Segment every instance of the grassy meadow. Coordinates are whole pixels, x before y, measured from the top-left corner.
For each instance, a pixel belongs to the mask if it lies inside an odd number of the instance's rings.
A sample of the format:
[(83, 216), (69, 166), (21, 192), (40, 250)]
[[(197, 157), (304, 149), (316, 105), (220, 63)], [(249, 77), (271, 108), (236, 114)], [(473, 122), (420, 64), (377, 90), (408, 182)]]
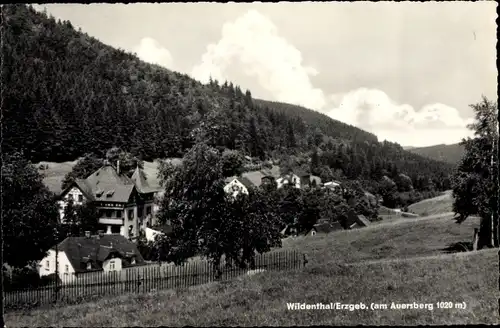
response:
[[(470, 218), (461, 225), (454, 223), (449, 213), (414, 219), (403, 218), (352, 231), (342, 231), (310, 237), (286, 238), (282, 248), (299, 250), (307, 254), (309, 262), (304, 269), (284, 272), (268, 272), (251, 276), (244, 276), (228, 282), (207, 284), (179, 290), (168, 290), (145, 294), (133, 294), (107, 298), (79, 305), (6, 314), (7, 326), (190, 326), (319, 325), (356, 325), (361, 324), (382, 325), (469, 324), (498, 324), (498, 254), (496, 250), (446, 254), (442, 250), (450, 243), (471, 240), (473, 228), (478, 226), (478, 218)], [(434, 304), (434, 309), (404, 310), (387, 309), (381, 310), (287, 310), (287, 303), (364, 303), (369, 307), (371, 303), (383, 304), (420, 302)], [(465, 302), (466, 308), (437, 309), (436, 302)]]
[(452, 206), (453, 201), (452, 190), (447, 190), (449, 191), (444, 192), (439, 196), (432, 198), (423, 200), (417, 203), (410, 205), (408, 208), (409, 211), (423, 216), (444, 213), (451, 212), (453, 211)]

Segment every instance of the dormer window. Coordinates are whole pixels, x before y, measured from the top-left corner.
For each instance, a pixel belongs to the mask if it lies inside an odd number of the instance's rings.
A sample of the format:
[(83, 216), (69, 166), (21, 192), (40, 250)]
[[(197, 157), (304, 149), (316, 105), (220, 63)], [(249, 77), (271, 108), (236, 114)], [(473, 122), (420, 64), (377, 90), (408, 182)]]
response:
[(79, 202), (83, 202), (83, 195), (78, 195), (78, 200)]
[(67, 197), (69, 200), (73, 200), (73, 194), (68, 194)]
[(97, 198), (101, 197), (104, 191), (102, 190), (97, 190), (95, 194)]
[(108, 198), (112, 197), (115, 191), (113, 190), (109, 190), (108, 192), (107, 190), (106, 197)]

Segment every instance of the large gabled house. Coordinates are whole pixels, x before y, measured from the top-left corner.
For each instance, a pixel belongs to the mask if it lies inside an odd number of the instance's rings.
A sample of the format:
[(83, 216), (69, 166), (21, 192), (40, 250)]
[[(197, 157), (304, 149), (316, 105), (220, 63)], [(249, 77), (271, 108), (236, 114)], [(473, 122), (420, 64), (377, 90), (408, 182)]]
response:
[[(89, 231), (84, 237), (68, 237), (58, 244), (49, 250), (47, 256), (39, 262), (39, 272), (40, 276), (52, 275), (56, 273), (56, 264), (58, 274), (63, 282), (69, 282), (76, 278), (78, 278), (79, 274), (91, 272), (106, 272), (119, 271), (124, 268), (136, 266), (144, 265), (145, 261), (134, 243), (120, 235), (110, 235), (102, 234), (91, 236)], [(56, 250), (57, 252), (57, 262), (56, 259)]]
[(100, 229), (109, 234), (115, 233), (130, 238), (138, 236), (141, 231), (150, 226), (155, 225), (155, 198), (161, 188), (152, 186), (147, 182), (145, 174), (138, 166), (131, 178), (120, 172), (118, 162), (116, 170), (108, 161), (103, 166), (85, 179), (77, 179), (66, 188), (60, 195), (60, 221), (64, 224), (64, 209), (69, 199), (73, 199), (75, 204), (81, 204), (85, 202), (92, 202), (99, 211), (100, 215), (99, 220)]

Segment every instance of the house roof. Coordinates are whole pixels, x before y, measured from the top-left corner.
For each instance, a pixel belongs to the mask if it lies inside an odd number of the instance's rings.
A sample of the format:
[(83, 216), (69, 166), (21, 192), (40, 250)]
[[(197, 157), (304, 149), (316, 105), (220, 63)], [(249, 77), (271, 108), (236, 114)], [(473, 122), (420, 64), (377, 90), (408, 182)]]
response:
[(255, 186), (254, 185), (250, 180), (245, 177), (241, 177), (234, 176), (227, 178), (226, 177), (225, 182), (228, 184), (235, 180), (239, 181), (242, 185), (243, 184), (247, 189)]
[(299, 177), (309, 177), (311, 174), (301, 169), (296, 169), (293, 173)]
[(148, 193), (157, 192), (161, 189), (149, 186), (149, 184), (143, 171), (137, 167), (131, 179), (123, 174), (119, 174), (113, 166), (106, 162), (102, 167), (85, 179), (76, 179), (72, 185), (61, 193), (61, 197), (75, 185), (79, 188), (87, 199), (94, 201), (104, 201), (125, 203), (129, 201), (132, 194), (136, 191), (143, 193)]
[(314, 229), (318, 232), (328, 233), (332, 230), (331, 227), (330, 223), (319, 223), (321, 224), (316, 224), (313, 226), (313, 230)]
[(242, 178), (243, 177), (250, 182), (253, 186), (258, 187), (262, 184), (262, 177), (264, 177), (264, 175), (259, 171), (252, 171), (250, 172), (246, 172), (242, 174)]
[(58, 244), (58, 251), (64, 251), (76, 273), (87, 271), (85, 263), (90, 261), (93, 265), (93, 269), (102, 269), (102, 263), (113, 255), (123, 258), (128, 265), (128, 260), (135, 256), (136, 264), (142, 264), (144, 261), (135, 244), (128, 240), (123, 236), (115, 234), (105, 234), (100, 237), (96, 236), (86, 237), (68, 237)]
[(370, 225), (372, 223), (363, 215), (357, 215), (358, 220), (357, 221), (359, 225), (366, 226)]
[(313, 175), (311, 175), (310, 178), (311, 184), (314, 181), (317, 183), (315, 184), (319, 186), (321, 183), (322, 182), (320, 177)]
[(137, 166), (131, 178), (139, 192), (144, 193), (150, 193), (159, 191), (160, 188), (158, 188), (151, 186), (147, 180), (147, 177), (144, 171)]

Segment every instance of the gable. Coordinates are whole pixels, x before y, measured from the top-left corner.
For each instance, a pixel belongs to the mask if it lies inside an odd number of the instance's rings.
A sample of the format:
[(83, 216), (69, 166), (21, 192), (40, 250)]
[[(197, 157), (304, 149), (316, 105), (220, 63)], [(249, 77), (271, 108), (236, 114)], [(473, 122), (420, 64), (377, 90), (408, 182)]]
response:
[(59, 196), (60, 201), (61, 200), (65, 200), (69, 199), (70, 196), (67, 195), (73, 195), (73, 200), (77, 200), (79, 195), (82, 195), (85, 199), (89, 199), (90, 198), (88, 194), (85, 189), (76, 182), (78, 181), (74, 181), (64, 190), (63, 190)]

